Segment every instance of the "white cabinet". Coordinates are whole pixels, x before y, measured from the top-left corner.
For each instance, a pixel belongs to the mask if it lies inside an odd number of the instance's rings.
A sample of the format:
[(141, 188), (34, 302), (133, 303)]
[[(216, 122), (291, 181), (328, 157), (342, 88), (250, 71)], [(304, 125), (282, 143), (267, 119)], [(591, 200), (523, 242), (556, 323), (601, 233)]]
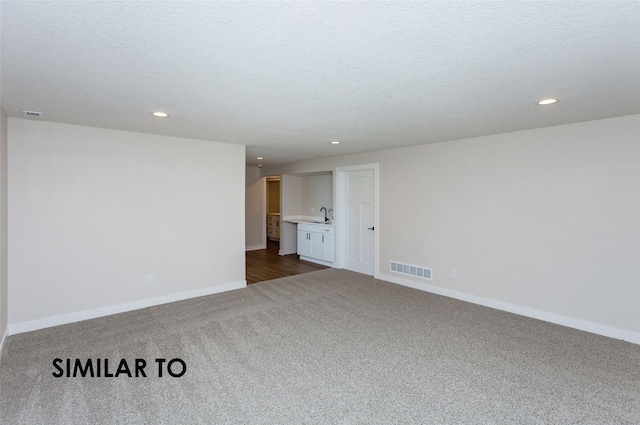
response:
[(308, 256), (312, 258), (323, 259), (323, 241), (322, 234), (317, 232), (310, 232), (311, 244), (311, 250)]
[(279, 240), (280, 236), (280, 214), (267, 214), (267, 235), (270, 240)]
[(300, 229), (300, 225), (298, 225), (297, 238), (297, 254), (303, 256), (309, 256), (311, 252), (311, 245), (310, 232)]
[(334, 259), (334, 227), (321, 224), (300, 223), (298, 226), (297, 238), (298, 244), (297, 253), (305, 260), (317, 262), (324, 264), (333, 263)]
[(323, 259), (324, 247), (322, 231), (321, 226), (309, 225), (309, 228), (305, 225), (298, 225), (298, 238), (297, 236), (298, 244), (297, 253), (302, 256), (320, 259)]
[(333, 227), (331, 230), (331, 234), (323, 234), (323, 260), (330, 262), (334, 262), (334, 244)]

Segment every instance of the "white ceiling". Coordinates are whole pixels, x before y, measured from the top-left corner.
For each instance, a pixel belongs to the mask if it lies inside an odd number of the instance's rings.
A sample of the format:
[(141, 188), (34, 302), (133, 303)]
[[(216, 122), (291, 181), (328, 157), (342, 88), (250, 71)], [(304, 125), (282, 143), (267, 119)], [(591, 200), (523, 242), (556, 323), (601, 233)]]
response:
[[(21, 117), (24, 109), (44, 112), (42, 120), (178, 136), (247, 145), (247, 163), (256, 164), (255, 156), (264, 156), (266, 165), (311, 158), (383, 149), (640, 113), (640, 1), (468, 2), (186, 2), (2, 1), (1, 6), (1, 102), (8, 116)], [(535, 101), (550, 96), (562, 98), (558, 104), (546, 107), (534, 106)], [(161, 120), (150, 115), (155, 110), (167, 111), (172, 117)], [(334, 138), (343, 142), (337, 147), (329, 144)]]

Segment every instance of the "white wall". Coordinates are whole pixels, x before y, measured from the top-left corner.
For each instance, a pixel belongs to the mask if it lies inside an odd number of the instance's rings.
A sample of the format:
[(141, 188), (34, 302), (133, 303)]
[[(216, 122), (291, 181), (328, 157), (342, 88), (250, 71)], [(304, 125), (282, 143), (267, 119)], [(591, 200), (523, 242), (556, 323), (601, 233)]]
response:
[[(640, 115), (630, 116), (405, 148), (301, 162), (264, 170), (269, 173), (298, 173), (324, 171), (340, 166), (370, 163), (380, 163), (380, 260), (378, 271), (384, 278), (450, 294), (573, 326), (640, 342), (640, 172)], [(434, 268), (434, 279), (429, 286), (422, 280), (395, 275), (388, 270), (391, 259)], [(451, 268), (457, 271), (457, 279), (448, 277)]]
[(320, 217), (324, 215), (324, 211), (320, 212), (320, 207), (326, 207), (327, 210), (333, 208), (333, 175), (329, 173), (327, 174), (301, 176), (301, 183), (300, 214), (306, 216), (315, 216)]
[[(286, 255), (297, 252), (297, 225), (285, 222), (289, 218), (294, 218), (300, 216), (301, 204), (301, 179), (299, 176), (287, 175), (281, 175), (280, 198), (281, 196), (281, 221), (279, 248), (279, 255)], [(276, 175), (278, 174), (265, 174), (263, 171), (263, 175)]]
[(245, 206), (246, 210), (245, 217), (245, 250), (266, 249), (266, 217), (264, 209), (265, 197), (265, 179), (260, 176), (260, 169), (254, 166), (247, 166), (245, 169)]
[[(245, 286), (244, 225), (245, 158), (243, 146), (62, 124), (9, 118), (9, 322), (12, 332), (41, 327), (81, 316), (83, 311), (107, 313), (158, 301), (170, 301), (181, 297)], [(154, 275), (155, 284), (146, 285), (146, 275)]]
[(285, 218), (289, 216), (299, 216), (301, 213), (301, 194), (302, 186), (301, 177), (290, 175), (281, 175), (281, 190), (280, 194), (281, 200), (281, 217)]
[[(333, 208), (333, 176), (332, 172), (326, 172), (321, 174), (316, 173), (311, 175), (283, 175), (281, 183), (281, 192), (282, 216), (289, 217), (320, 217), (325, 214), (320, 212), (320, 207)], [(271, 174), (265, 174), (263, 170), (262, 175), (273, 175)]]
[(7, 205), (8, 189), (7, 168), (7, 117), (3, 109), (0, 106), (0, 357), (1, 355), (8, 329), (8, 267), (7, 262), (8, 258), (7, 251), (8, 231), (7, 226), (8, 222)]

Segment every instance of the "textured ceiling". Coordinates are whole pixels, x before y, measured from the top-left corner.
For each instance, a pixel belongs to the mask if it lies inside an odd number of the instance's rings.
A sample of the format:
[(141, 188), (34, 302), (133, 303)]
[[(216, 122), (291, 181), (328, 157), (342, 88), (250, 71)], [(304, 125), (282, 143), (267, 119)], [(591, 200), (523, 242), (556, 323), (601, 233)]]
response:
[[(178, 136), (247, 145), (247, 163), (256, 164), (255, 156), (264, 156), (266, 165), (305, 159), (435, 142), (638, 113), (640, 109), (640, 2), (597, 1), (505, 2), (184, 2), (1, 1), (1, 102), (8, 116), (21, 117), (24, 109), (44, 112), (42, 120)], [(563, 100), (550, 107), (534, 106), (534, 102), (549, 95)], [(149, 115), (154, 110), (167, 111), (172, 117), (162, 120)], [(328, 143), (336, 139), (343, 143), (337, 147)]]

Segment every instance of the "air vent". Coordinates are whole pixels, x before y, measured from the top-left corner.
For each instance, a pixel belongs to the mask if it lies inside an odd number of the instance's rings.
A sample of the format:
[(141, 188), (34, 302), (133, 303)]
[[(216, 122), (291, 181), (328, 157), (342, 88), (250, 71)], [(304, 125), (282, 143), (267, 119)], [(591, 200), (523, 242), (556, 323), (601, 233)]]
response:
[(428, 280), (432, 280), (432, 269), (430, 268), (392, 261), (390, 263), (390, 270), (393, 272), (416, 277)]
[(42, 112), (32, 111), (24, 110), (23, 113), (26, 117), (38, 117), (42, 116)]

